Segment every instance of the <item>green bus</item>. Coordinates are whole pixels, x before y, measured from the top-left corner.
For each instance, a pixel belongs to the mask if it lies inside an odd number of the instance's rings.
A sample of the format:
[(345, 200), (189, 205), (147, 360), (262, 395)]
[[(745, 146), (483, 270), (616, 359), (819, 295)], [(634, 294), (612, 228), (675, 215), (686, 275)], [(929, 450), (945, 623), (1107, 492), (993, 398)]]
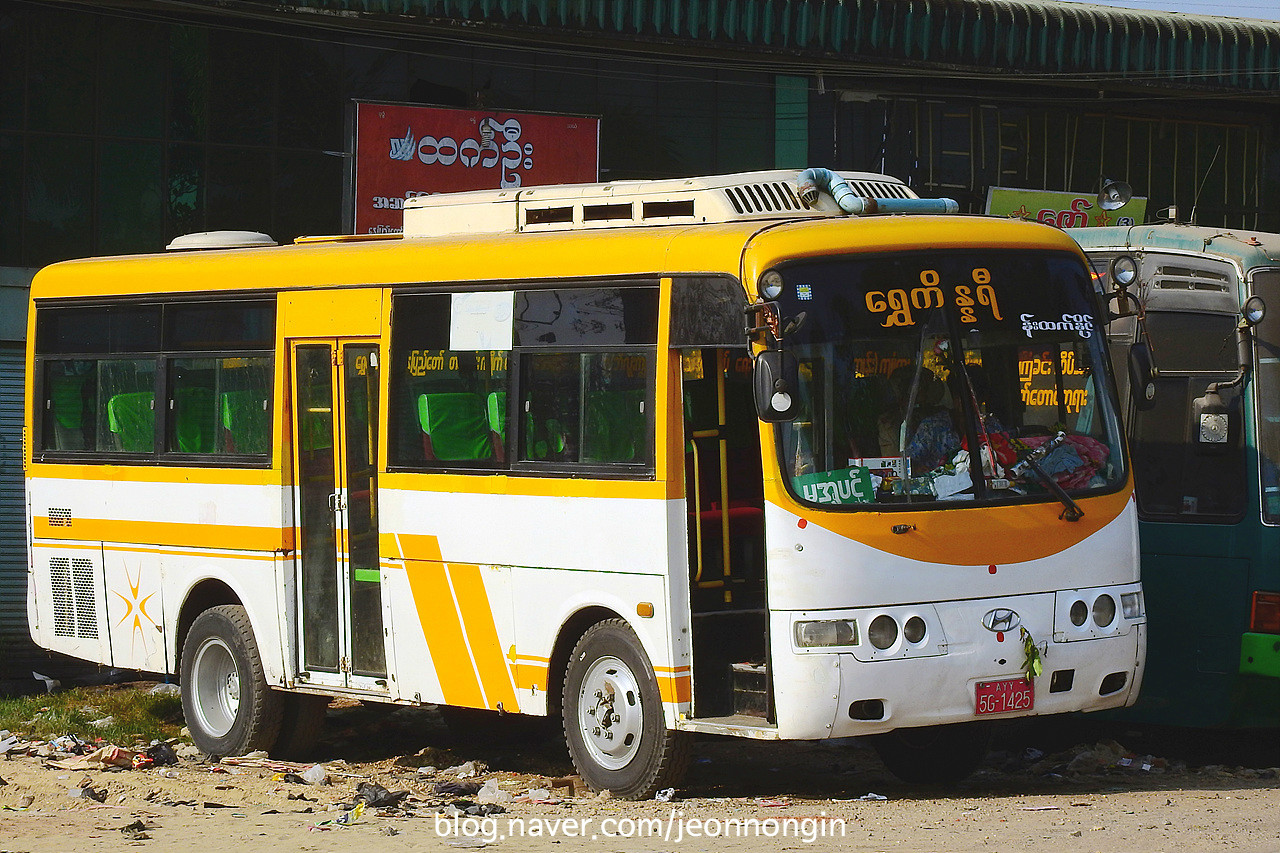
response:
[(1104, 293), (1119, 285), (1135, 297), (1140, 315), (1114, 319), (1107, 329), (1114, 362), (1122, 366), (1134, 343), (1149, 343), (1156, 370), (1153, 376), (1118, 370), (1133, 463), (1140, 523), (1141, 569), (1149, 612), (1149, 654), (1140, 700), (1121, 714), (1136, 722), (1200, 727), (1245, 728), (1280, 726), (1280, 234), (1168, 224), (1070, 229), (1089, 257)]

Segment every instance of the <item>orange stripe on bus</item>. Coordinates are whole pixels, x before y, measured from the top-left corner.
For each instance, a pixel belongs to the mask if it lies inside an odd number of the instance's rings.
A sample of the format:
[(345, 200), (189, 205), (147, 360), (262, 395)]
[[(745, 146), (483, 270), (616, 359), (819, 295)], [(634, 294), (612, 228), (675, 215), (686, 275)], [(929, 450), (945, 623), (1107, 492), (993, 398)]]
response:
[(447, 564), (471, 652), (490, 708), (495, 708), (500, 701), (505, 710), (515, 712), (519, 710), (512, 679), (503, 656), (492, 609), (478, 564)]
[(33, 521), (33, 538), (41, 539), (70, 540), (97, 543), (105, 541), (183, 547), (201, 547), (258, 551), (293, 550), (293, 528), (274, 528), (231, 525), (108, 519), (75, 518), (71, 525), (50, 525), (48, 517), (34, 516)]
[(406, 564), (407, 578), (445, 703), (451, 705), (480, 708), (485, 706), (479, 683), (472, 665), (450, 587), (445, 567), (442, 563), (414, 560)]
[(664, 703), (688, 703), (691, 698), (691, 679), (690, 675), (678, 676), (668, 676), (659, 674), (655, 673), (661, 698)]

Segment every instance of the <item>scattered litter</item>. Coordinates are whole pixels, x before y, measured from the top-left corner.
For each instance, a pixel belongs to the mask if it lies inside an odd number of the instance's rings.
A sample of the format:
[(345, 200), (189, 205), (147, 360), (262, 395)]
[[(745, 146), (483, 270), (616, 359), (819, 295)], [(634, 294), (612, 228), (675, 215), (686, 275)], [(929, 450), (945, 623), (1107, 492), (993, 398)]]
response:
[(487, 841), (478, 837), (468, 836), (459, 836), (456, 840), (450, 841), (448, 846), (458, 848), (482, 848), (488, 845)]
[(314, 785), (327, 785), (329, 782), (329, 777), (325, 766), (321, 764), (317, 764), (310, 767), (299, 775), (307, 784)]
[(1029, 747), (1024, 750), (1022, 757), (1024, 761), (1029, 762), (1037, 761), (1044, 758), (1045, 754), (1043, 751), (1033, 747)]
[(757, 799), (754, 801), (757, 806), (771, 808), (778, 808), (787, 807), (791, 804), (783, 799)]
[(32, 675), (33, 679), (43, 682), (47, 693), (52, 693), (62, 686), (59, 680), (43, 675), (33, 670)]
[(72, 788), (67, 792), (71, 798), (82, 799), (86, 799), (101, 803), (105, 802), (107, 794), (106, 790), (99, 790), (89, 786), (76, 788)]
[(161, 741), (151, 745), (145, 753), (153, 765), (158, 767), (179, 764), (179, 759), (175, 752), (166, 742)]
[(430, 776), (436, 774), (438, 771), (435, 766), (427, 765), (417, 767), (417, 774), (424, 776)]
[(1029, 806), (1019, 807), (1018, 810), (1027, 811), (1043, 811), (1060, 810), (1060, 806), (1048, 805), (1043, 805), (1041, 806)]
[(147, 692), (151, 695), (180, 695), (181, 691), (180, 686), (174, 683), (162, 683), (154, 686)]
[(365, 803), (376, 808), (397, 806), (410, 792), (406, 790), (392, 792), (377, 783), (367, 782), (360, 782), (356, 788), (355, 801)]
[(886, 801), (889, 797), (872, 792), (868, 792), (857, 799), (861, 801)]
[[(480, 783), (466, 782), (445, 781), (436, 784), (433, 788), (433, 793), (439, 796), (471, 796), (476, 794), (480, 791), (481, 787)], [(545, 796), (550, 796), (550, 793), (544, 791)]]
[(514, 798), (512, 794), (501, 789), (496, 780), (491, 779), (485, 782), (476, 795), (477, 802), (481, 804), (501, 804), (513, 802)]
[(132, 767), (135, 753), (117, 746), (108, 744), (84, 755), (60, 761), (49, 761), (49, 765), (60, 769), (75, 770), (87, 770), (104, 769), (108, 767)]
[(130, 840), (146, 840), (150, 838), (147, 830), (149, 827), (140, 820), (135, 821), (125, 826), (121, 827), (119, 831)]
[(449, 767), (441, 772), (461, 778), (468, 778), (478, 775), (479, 771), (474, 761), (468, 761), (460, 765)]
[(99, 729), (104, 729), (114, 724), (115, 720), (114, 716), (107, 716), (90, 722), (90, 725)]
[(675, 788), (666, 788), (655, 793), (654, 800), (661, 803), (667, 803), (672, 802), (675, 798)]
[(350, 826), (359, 821), (365, 810), (365, 802), (359, 802), (351, 810), (343, 813), (336, 818), (318, 823), (313, 825), (312, 829), (325, 830), (335, 827), (345, 827)]
[(6, 731), (0, 737), (0, 755), (4, 755), (18, 745), (19, 741), (16, 736), (9, 736)]
[(394, 836), (399, 834), (399, 830), (394, 827), (390, 826), (385, 826), (382, 830), (382, 834), (389, 836)]

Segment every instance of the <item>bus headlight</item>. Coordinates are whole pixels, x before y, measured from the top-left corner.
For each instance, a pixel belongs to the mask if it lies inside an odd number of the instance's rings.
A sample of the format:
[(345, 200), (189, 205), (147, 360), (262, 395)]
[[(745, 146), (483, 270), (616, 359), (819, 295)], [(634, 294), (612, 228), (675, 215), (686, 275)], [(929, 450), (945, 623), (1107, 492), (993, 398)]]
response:
[(874, 647), (881, 650), (888, 649), (896, 643), (898, 636), (898, 629), (897, 622), (890, 616), (881, 614), (872, 621), (868, 629), (868, 638)]
[(849, 620), (798, 621), (794, 625), (795, 644), (801, 648), (857, 645), (857, 629), (856, 622)]
[(1100, 628), (1104, 628), (1110, 625), (1113, 621), (1116, 614), (1116, 607), (1114, 599), (1109, 594), (1102, 594), (1094, 601), (1092, 612), (1095, 624)]
[(1121, 606), (1124, 619), (1135, 619), (1143, 617), (1145, 613), (1142, 591), (1134, 591), (1136, 592), (1125, 593), (1121, 595)]
[(904, 637), (909, 643), (916, 644), (922, 642), (925, 637), (927, 629), (925, 621), (920, 616), (910, 616), (906, 621), (903, 627), (903, 633)]

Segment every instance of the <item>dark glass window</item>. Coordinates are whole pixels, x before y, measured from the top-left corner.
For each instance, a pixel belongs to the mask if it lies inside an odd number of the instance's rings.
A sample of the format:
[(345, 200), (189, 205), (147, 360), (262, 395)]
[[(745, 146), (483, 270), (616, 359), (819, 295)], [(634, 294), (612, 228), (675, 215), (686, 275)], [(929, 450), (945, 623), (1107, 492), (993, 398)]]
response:
[(252, 302), (238, 303), (216, 302), (177, 304), (165, 306), (166, 330), (166, 349), (175, 350), (270, 349), (274, 342), (274, 302)]
[(103, 83), (97, 99), (99, 133), (111, 136), (158, 139), (163, 133), (164, 75), (156, 73), (154, 64), (139, 58), (151, 57), (164, 42), (165, 30), (163, 26), (145, 23), (132, 18), (102, 18), (99, 24), (102, 44), (97, 78)]
[(655, 343), (657, 335), (657, 288), (585, 288), (532, 291), (517, 293), (515, 307), (515, 343), (523, 347), (597, 347)]
[(94, 146), (91, 139), (51, 137), (32, 141), (27, 149), (25, 182), (25, 262), (39, 264), (92, 254), (93, 236), (91, 209), (92, 201)]
[(1147, 330), (1154, 350), (1158, 355), (1160, 370), (1167, 372), (1200, 372), (1231, 373), (1235, 371), (1237, 359), (1235, 329), (1239, 317), (1233, 315), (1180, 312), (1148, 311), (1146, 315)]
[(160, 251), (164, 244), (163, 234), (162, 149), (160, 143), (104, 142), (100, 147), (99, 188), (97, 198), (98, 251), (105, 254), (152, 252)]
[(43, 308), (39, 310), (37, 322), (37, 354), (156, 352), (160, 349), (160, 305), (141, 306), (111, 306), (76, 308)]
[[(6, 72), (0, 75), (0, 130), (22, 130), (25, 110), (25, 69), (28, 65), (24, 27), (25, 15), (6, 9), (0, 11), (0, 56), (5, 57)], [(10, 222), (18, 221), (6, 217), (3, 221)]]

